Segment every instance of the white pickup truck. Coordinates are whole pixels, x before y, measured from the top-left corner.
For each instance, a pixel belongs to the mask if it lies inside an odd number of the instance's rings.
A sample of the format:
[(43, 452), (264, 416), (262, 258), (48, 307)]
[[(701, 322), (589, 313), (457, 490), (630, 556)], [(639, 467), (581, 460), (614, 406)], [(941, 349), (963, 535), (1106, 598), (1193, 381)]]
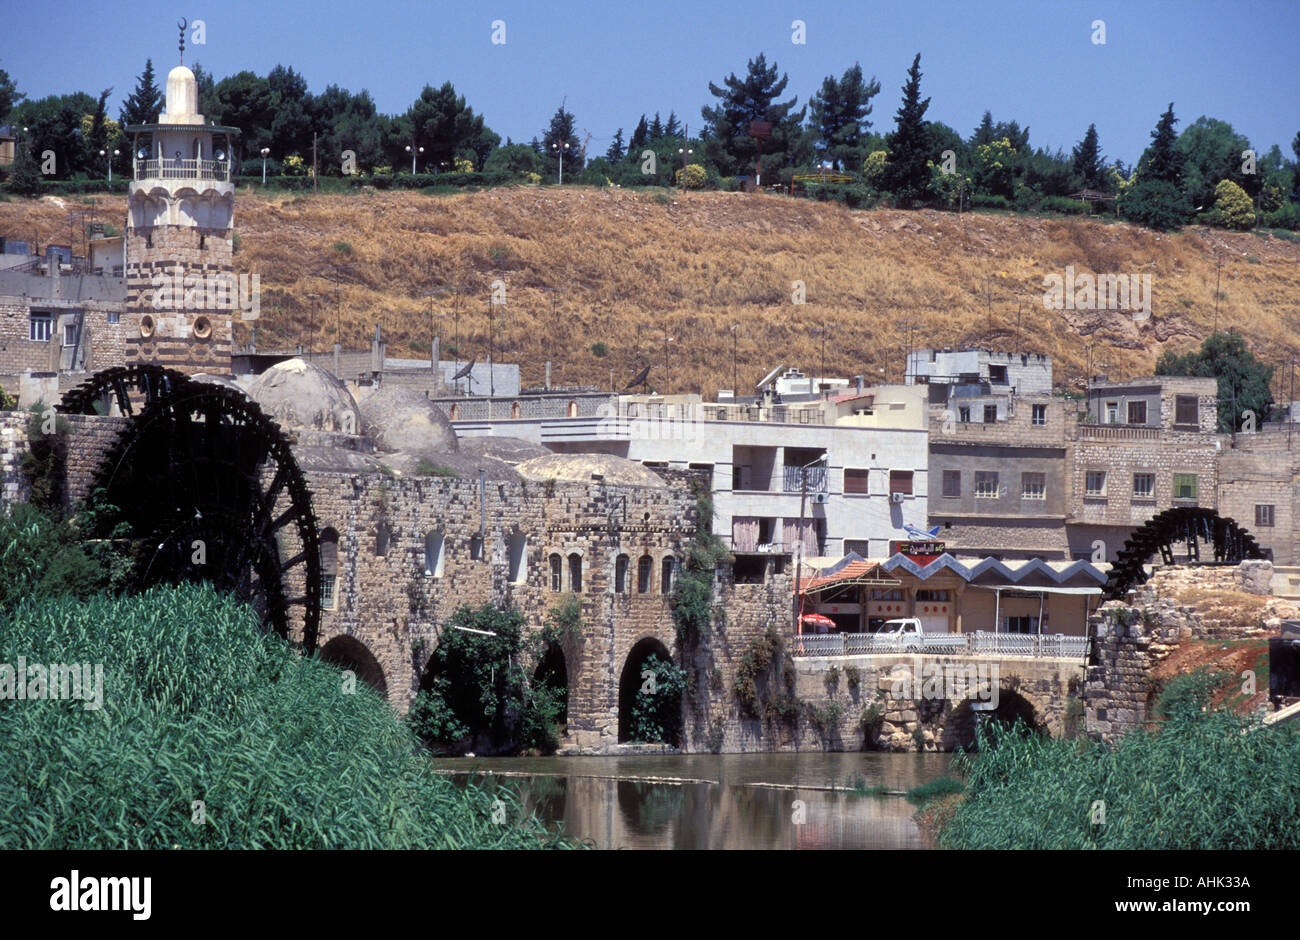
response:
[(895, 637), (900, 648), (908, 651), (919, 650), (923, 644), (922, 636), (923, 632), (920, 620), (916, 618), (900, 618), (884, 621), (877, 635)]

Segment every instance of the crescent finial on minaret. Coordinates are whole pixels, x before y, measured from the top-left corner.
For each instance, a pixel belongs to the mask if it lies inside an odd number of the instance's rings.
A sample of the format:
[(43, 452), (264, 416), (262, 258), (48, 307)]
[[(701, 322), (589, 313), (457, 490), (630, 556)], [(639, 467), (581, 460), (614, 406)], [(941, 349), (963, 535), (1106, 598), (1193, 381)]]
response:
[(188, 19), (183, 17), (178, 23), (180, 35), (179, 40), (180, 62), (183, 66), (183, 59), (185, 44), (185, 31), (188, 26)]

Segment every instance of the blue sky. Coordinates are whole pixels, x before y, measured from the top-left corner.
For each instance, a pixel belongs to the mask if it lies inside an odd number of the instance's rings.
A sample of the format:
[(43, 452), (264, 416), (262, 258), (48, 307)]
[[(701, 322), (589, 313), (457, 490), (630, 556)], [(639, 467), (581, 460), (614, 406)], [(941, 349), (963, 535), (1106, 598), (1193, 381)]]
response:
[[(584, 2), (348, 2), (278, 3), (267, 0), (223, 0), (219, 3), (82, 2), (73, 13), (40, 12), (15, 0), (0, 0), (0, 63), (29, 97), (114, 86), (113, 115), (149, 56), (163, 75), (177, 60), (177, 18), (205, 21), (206, 44), (187, 48), (186, 62), (199, 61), (219, 78), (246, 68), (264, 74), (278, 62), (293, 66), (317, 92), (330, 82), (370, 91), (382, 112), (403, 112), (424, 85), (450, 80), (497, 133), (525, 141), (541, 131), (564, 96), (582, 131), (590, 131), (592, 155), (603, 152), (617, 126), (628, 136), (640, 113), (673, 110), (695, 131), (701, 124), (700, 107), (713, 101), (706, 89), (762, 51), (791, 77), (787, 91), (805, 104), (827, 74), (839, 75), (856, 61), (882, 84), (872, 118), (877, 130), (889, 131), (912, 55), (922, 53), (922, 92), (933, 100), (927, 117), (944, 121), (967, 137), (985, 110), (1031, 127), (1030, 145), (1070, 148), (1095, 121), (1106, 156), (1136, 162), (1160, 114), (1172, 99), (1181, 129), (1203, 113), (1229, 122), (1262, 152), (1276, 142), (1287, 156), (1300, 123), (1300, 69), (1297, 65), (1300, 1), (1245, 2), (1050, 0), (883, 3), (769, 0), (717, 3), (676, 0)], [(1092, 43), (1092, 21), (1105, 21), (1106, 45)], [(792, 44), (792, 21), (806, 23), (806, 44)], [(505, 45), (491, 44), (492, 23), (505, 21)]]

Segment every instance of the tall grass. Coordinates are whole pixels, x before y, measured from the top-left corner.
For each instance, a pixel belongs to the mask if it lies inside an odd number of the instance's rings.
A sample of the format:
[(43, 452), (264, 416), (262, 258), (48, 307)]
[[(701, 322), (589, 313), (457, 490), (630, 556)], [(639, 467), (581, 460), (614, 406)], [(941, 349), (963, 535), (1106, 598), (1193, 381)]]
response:
[[(82, 701), (0, 701), (0, 848), (522, 848), (555, 843), (538, 822), (523, 816), (511, 792), (460, 786), (430, 773), (427, 756), (385, 703), (361, 683), (350, 695), (337, 668), (301, 658), (276, 637), (261, 632), (251, 610), (203, 586), (159, 587), (133, 598), (98, 597), (83, 602), (71, 597), (24, 600), (0, 619), (0, 663), (103, 663), (104, 701), (101, 710), (86, 710)], [(195, 823), (196, 801), (202, 801), (206, 823)]]
[(983, 736), (979, 752), (959, 759), (966, 781), (966, 795), (938, 836), (941, 847), (967, 849), (1296, 849), (1300, 844), (1300, 734), (1283, 726), (1242, 733), (1250, 721), (1227, 711), (1201, 711), (1204, 696), (1191, 695), (1186, 687), (1166, 705), (1166, 723), (1156, 732), (1134, 731), (1111, 747), (1088, 741), (1048, 740), (992, 725)]

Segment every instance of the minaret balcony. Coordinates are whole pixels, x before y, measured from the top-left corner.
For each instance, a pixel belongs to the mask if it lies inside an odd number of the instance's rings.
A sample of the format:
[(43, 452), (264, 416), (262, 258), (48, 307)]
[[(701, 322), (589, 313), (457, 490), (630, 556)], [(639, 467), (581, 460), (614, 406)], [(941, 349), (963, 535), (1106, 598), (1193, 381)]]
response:
[(159, 159), (134, 159), (133, 164), (133, 174), (136, 181), (155, 179), (160, 180), (197, 180), (223, 182), (230, 182), (232, 178), (230, 161), (226, 160), (215, 160), (171, 158)]

